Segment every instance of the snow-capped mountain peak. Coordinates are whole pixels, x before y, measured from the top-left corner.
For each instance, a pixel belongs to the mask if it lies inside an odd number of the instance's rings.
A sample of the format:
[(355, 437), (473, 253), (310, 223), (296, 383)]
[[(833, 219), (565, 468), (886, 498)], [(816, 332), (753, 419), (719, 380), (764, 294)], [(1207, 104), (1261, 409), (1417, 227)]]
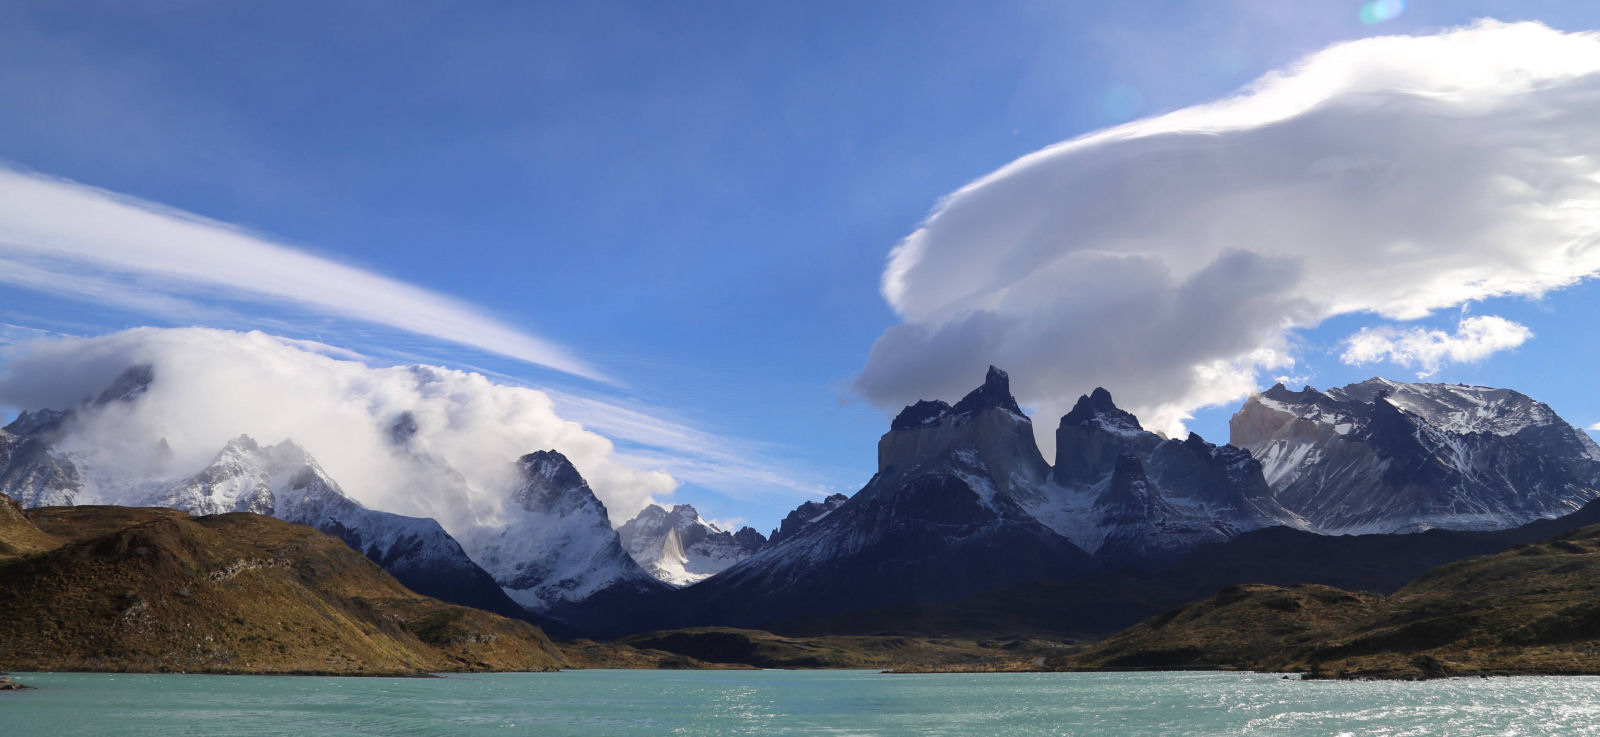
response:
[(522, 481), (511, 494), (511, 501), (526, 511), (555, 514), (564, 517), (592, 515), (597, 510), (603, 518), (606, 510), (572, 463), (561, 453), (551, 450), (542, 450), (524, 455), (518, 460)]
[(670, 511), (652, 503), (646, 506), (636, 517), (617, 529), (625, 550), (648, 572), (659, 580), (678, 586), (693, 584), (719, 572), (759, 551), (768, 542), (764, 536), (747, 526), (733, 534), (701, 518), (695, 507), (685, 504), (674, 505)]
[(1372, 379), (1328, 392), (1335, 399), (1372, 402), (1381, 396), (1390, 403), (1409, 413), (1420, 417), (1436, 428), (1449, 432), (1463, 434), (1474, 432), (1510, 436), (1530, 427), (1550, 424), (1561, 421), (1549, 406), (1515, 390), (1459, 384), (1427, 383), (1407, 384), (1380, 378)]
[(1229, 422), (1233, 440), (1259, 458), (1275, 498), (1325, 533), (1409, 532), (1434, 527), (1491, 529), (1515, 526), (1543, 517), (1560, 516), (1600, 494), (1600, 448), (1587, 434), (1561, 420), (1550, 407), (1514, 390), (1456, 384), (1408, 383), (1376, 378), (1323, 392), (1308, 387), (1295, 393), (1280, 384), (1249, 399)]
[(146, 500), (146, 505), (181, 509), (197, 516), (235, 512), (249, 512), (273, 516), (277, 505), (274, 487), (285, 483), (284, 477), (306, 468), (325, 479), (325, 475), (305, 451), (291, 441), (285, 440), (276, 445), (263, 447), (248, 435), (241, 435), (229, 441), (205, 468), (186, 480), (157, 491)]
[(542, 450), (522, 456), (517, 462), (520, 480), (509, 496), (511, 502), (503, 525), (472, 528), (462, 542), (475, 561), (484, 567), (511, 597), (528, 608), (560, 618), (563, 610), (620, 589), (646, 592), (660, 585), (625, 552), (616, 531), (611, 528), (606, 509), (571, 462), (561, 452)]

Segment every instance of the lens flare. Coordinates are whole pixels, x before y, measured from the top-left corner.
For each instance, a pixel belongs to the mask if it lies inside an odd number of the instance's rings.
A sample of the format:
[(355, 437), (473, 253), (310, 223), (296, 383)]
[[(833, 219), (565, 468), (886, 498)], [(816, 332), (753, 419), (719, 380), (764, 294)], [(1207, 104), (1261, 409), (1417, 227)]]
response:
[(1362, 5), (1359, 14), (1361, 22), (1368, 25), (1373, 25), (1394, 19), (1403, 13), (1405, 9), (1405, 0), (1373, 0)]

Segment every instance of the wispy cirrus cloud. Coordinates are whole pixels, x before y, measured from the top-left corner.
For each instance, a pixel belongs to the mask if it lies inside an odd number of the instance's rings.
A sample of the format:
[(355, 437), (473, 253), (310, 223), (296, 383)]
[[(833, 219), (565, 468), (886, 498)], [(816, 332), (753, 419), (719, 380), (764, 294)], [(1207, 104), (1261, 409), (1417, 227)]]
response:
[[(457, 299), (323, 257), (225, 223), (82, 184), (0, 165), (0, 283), (142, 315), (182, 322), (256, 326), (275, 332), (297, 332), (283, 314), (365, 321), (390, 337), (337, 341), (345, 345), (275, 335), (266, 343), (296, 350), (291, 355), (265, 351), (268, 356), (315, 354), (355, 364), (430, 363), (439, 359), (405, 350), (404, 334), (455, 343), (588, 378), (609, 381), (605, 375), (564, 348), (502, 322)], [(821, 496), (829, 489), (810, 480), (817, 474), (779, 461), (779, 450), (755, 442), (706, 431), (672, 418), (670, 411), (604, 395), (551, 391), (502, 374), (494, 392), (528, 391), (556, 402), (542, 424), (575, 423), (593, 435), (620, 443), (615, 451), (587, 453), (584, 466), (617, 514), (626, 513), (685, 482), (743, 501), (763, 496)], [(229, 332), (144, 330), (83, 339), (78, 345), (180, 345), (191, 351), (202, 345), (251, 343)], [(87, 324), (54, 331), (19, 325), (0, 328), (0, 345), (27, 343), (54, 333), (70, 341), (102, 330)], [(84, 382), (31, 385), (35, 401), (75, 401)], [(248, 316), (230, 305), (240, 303), (269, 306)]]
[(602, 373), (561, 346), (512, 326), (459, 299), (326, 258), (227, 223), (71, 181), (0, 166), (0, 282), (115, 305), (143, 314), (194, 314), (193, 308), (220, 292), (231, 299), (287, 304), (321, 314), (364, 321), (481, 350), (587, 378), (606, 381)]
[(621, 444), (617, 455), (638, 466), (663, 469), (682, 482), (699, 485), (740, 501), (773, 494), (804, 498), (825, 496), (832, 489), (813, 480), (817, 474), (793, 468), (777, 457), (777, 449), (762, 443), (707, 432), (676, 420), (662, 418), (660, 409), (628, 407), (616, 402), (545, 389), (562, 415)]

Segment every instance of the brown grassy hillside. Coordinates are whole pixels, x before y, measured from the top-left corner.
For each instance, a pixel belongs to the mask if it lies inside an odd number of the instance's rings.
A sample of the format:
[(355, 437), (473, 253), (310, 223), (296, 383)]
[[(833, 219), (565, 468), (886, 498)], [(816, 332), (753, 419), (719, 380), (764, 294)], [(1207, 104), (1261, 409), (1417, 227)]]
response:
[(4, 494), (0, 494), (0, 560), (50, 549), (59, 545), (60, 541), (43, 532), (29, 520), (18, 503)]
[(1457, 675), (1600, 674), (1600, 527), (1594, 525), (1545, 542), (1438, 566), (1387, 598), (1310, 585), (1287, 589), (1265, 586), (1240, 586), (1140, 623), (1083, 652), (1050, 660), (1050, 666), (1063, 669), (1134, 667), (1217, 667), (1275, 671), (1303, 671), (1316, 676), (1396, 678), (1422, 678)]
[(15, 670), (184, 671), (248, 673), (403, 674), (475, 670), (549, 670), (567, 665), (563, 655), (538, 628), (526, 623), (424, 597), (407, 590), (377, 566), (336, 539), (306, 527), (248, 513), (195, 518), (173, 510), (108, 507), (30, 509), (26, 515), (38, 534), (15, 532), (22, 527), (0, 509), (0, 539), (10, 546), (33, 545), (31, 553), (0, 558), (0, 668)]

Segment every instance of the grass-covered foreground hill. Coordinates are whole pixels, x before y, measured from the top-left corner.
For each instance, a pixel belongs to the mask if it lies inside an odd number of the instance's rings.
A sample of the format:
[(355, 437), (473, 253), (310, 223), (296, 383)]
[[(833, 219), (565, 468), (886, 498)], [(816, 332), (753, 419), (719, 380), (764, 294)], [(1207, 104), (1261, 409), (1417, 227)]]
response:
[(448, 604), (408, 591), (380, 568), (336, 539), (306, 527), (247, 513), (195, 518), (173, 510), (113, 507), (82, 507), (23, 510), (0, 494), (0, 669), (23, 670), (232, 672), (237, 673), (411, 674), (478, 670), (552, 670), (568, 664), (559, 649), (534, 625), (481, 611)]
[(1323, 677), (1421, 678), (1462, 675), (1600, 674), (1600, 526), (1592, 526), (1540, 543), (1447, 564), (1431, 570), (1388, 597), (1321, 586), (1238, 586), (1147, 620), (1082, 652), (1050, 659), (1049, 666), (1059, 669), (1153, 668), (1231, 668), (1270, 671), (1299, 671)]

